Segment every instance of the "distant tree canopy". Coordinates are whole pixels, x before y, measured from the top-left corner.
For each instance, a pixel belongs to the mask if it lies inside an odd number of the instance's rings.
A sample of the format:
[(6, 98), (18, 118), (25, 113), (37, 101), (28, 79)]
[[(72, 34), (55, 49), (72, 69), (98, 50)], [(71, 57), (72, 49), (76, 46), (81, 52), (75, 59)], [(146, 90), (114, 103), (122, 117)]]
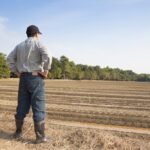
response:
[[(108, 67), (102, 68), (99, 66), (91, 66), (80, 64), (76, 64), (72, 61), (71, 61), (65, 56), (61, 56), (60, 59), (53, 57), (51, 69), (49, 72), (48, 78), (53, 79), (63, 79), (82, 80), (107, 80), (126, 81), (150, 81), (150, 75), (148, 74), (137, 74), (130, 70), (122, 70), (118, 68), (110, 68)], [(8, 66), (6, 62), (6, 57), (4, 54), (0, 53), (0, 78), (7, 77), (9, 77), (10, 73)]]
[(49, 78), (54, 79), (64, 79), (83, 80), (107, 80), (126, 81), (150, 81), (150, 75), (148, 74), (137, 74), (135, 73), (131, 70), (122, 70), (118, 68), (113, 68), (113, 69), (108, 67), (102, 68), (99, 66), (91, 66), (80, 64), (76, 64), (72, 61), (68, 61), (70, 60), (65, 56), (61, 56), (60, 59), (55, 58), (53, 57), (52, 63), (52, 67), (49, 74)]
[(6, 62), (6, 55), (2, 53), (0, 53), (0, 78), (8, 78), (10, 73), (9, 68)]

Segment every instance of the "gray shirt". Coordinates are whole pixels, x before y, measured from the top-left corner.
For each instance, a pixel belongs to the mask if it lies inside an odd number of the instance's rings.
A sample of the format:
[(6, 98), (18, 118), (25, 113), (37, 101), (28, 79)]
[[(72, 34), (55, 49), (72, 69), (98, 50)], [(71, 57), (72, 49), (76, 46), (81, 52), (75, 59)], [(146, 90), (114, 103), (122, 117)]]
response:
[(11, 72), (20, 72), (18, 73), (24, 72), (28, 72), (39, 71), (43, 72), (44, 70), (48, 70), (51, 68), (52, 56), (49, 55), (47, 50), (46, 50), (45, 46), (43, 46), (39, 40), (31, 37), (29, 37), (29, 38), (17, 45), (12, 52), (8, 55), (7, 60), (8, 63), (10, 67)]

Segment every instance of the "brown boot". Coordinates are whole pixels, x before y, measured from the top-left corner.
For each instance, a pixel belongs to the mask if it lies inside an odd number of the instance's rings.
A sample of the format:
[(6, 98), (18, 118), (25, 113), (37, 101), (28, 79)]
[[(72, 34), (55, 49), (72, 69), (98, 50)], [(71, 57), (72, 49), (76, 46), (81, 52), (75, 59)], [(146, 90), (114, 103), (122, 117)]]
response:
[(44, 143), (48, 142), (47, 136), (46, 138), (45, 136), (45, 132), (44, 134), (45, 129), (45, 125), (44, 121), (39, 121), (41, 122), (34, 122), (34, 126), (36, 137), (36, 141), (35, 142), (36, 144), (40, 143)]
[(23, 120), (21, 120), (15, 119), (16, 127), (16, 131), (13, 136), (13, 137), (17, 139), (21, 138), (22, 134), (22, 132)]

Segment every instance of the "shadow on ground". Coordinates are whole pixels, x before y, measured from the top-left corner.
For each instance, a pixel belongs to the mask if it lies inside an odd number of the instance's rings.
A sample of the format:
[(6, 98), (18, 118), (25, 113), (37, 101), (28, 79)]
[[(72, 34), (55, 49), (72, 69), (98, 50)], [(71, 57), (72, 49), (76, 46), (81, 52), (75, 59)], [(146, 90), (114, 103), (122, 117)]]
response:
[(11, 140), (16, 141), (18, 141), (22, 143), (35, 144), (35, 140), (34, 140), (30, 138), (26, 138), (22, 137), (23, 138), (16, 139), (13, 137), (13, 133), (8, 132), (1, 130), (0, 131), (0, 139), (2, 139), (8, 141), (13, 141)]
[(9, 140), (13, 139), (12, 133), (1, 130), (0, 131), (0, 139), (4, 139)]

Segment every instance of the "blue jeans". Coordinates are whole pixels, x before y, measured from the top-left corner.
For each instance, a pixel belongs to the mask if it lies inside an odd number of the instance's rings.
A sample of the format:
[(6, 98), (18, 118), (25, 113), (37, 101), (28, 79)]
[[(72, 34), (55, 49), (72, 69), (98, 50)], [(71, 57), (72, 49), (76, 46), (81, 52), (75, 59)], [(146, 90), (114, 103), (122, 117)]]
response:
[(19, 120), (23, 120), (29, 112), (30, 108), (30, 105), (32, 108), (33, 115), (33, 119), (36, 123), (37, 122), (41, 121), (45, 119), (45, 96), (44, 85), (44, 81), (41, 77), (37, 76), (33, 76), (32, 73), (28, 73), (30, 74), (21, 75), (19, 84), (18, 99), (18, 105), (17, 105), (15, 118)]

